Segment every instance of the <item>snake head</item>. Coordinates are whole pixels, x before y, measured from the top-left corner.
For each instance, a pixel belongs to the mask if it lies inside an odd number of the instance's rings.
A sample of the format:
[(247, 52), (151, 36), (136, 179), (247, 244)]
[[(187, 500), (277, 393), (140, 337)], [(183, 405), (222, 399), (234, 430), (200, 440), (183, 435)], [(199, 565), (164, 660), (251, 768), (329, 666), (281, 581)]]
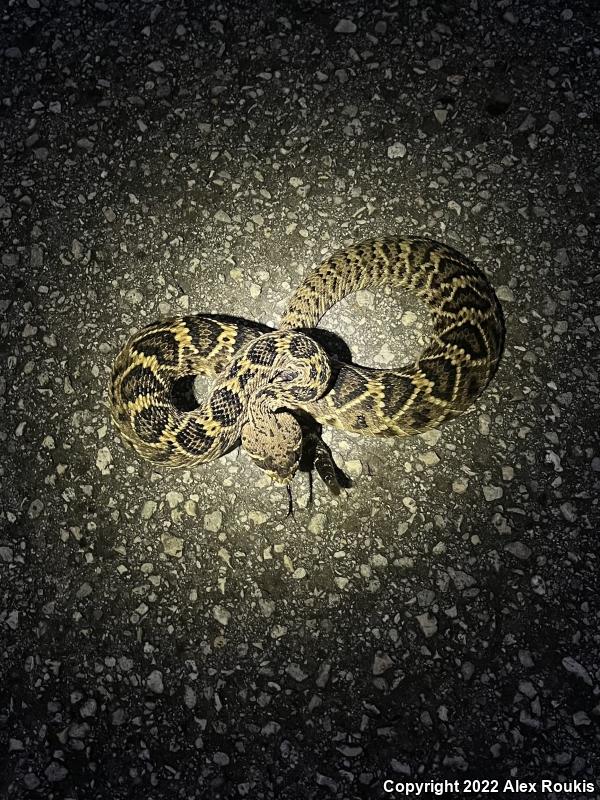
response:
[(298, 468), (302, 451), (302, 433), (300, 425), (291, 413), (283, 411), (274, 413), (260, 403), (249, 403), (248, 420), (244, 425), (241, 432), (242, 446), (253, 461), (279, 483), (288, 483), (294, 476)]
[(316, 400), (324, 394), (330, 381), (331, 369), (326, 352), (312, 339), (299, 331), (283, 330), (265, 334), (257, 339), (247, 348), (244, 357), (254, 375), (253, 386), (248, 381), (245, 389), (246, 405), (246, 416), (241, 432), (242, 445), (254, 462), (278, 482), (288, 483), (298, 469), (302, 453), (302, 429), (297, 419), (289, 409), (301, 409), (302, 405)]

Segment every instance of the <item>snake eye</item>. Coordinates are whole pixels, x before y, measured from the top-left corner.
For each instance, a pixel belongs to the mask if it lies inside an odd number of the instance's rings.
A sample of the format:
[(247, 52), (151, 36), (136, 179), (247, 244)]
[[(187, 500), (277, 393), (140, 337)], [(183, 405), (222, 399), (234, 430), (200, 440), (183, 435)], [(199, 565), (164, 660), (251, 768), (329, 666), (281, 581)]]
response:
[(298, 372), (291, 370), (281, 370), (273, 375), (273, 380), (276, 380), (280, 382), (290, 382), (294, 380), (298, 377)]

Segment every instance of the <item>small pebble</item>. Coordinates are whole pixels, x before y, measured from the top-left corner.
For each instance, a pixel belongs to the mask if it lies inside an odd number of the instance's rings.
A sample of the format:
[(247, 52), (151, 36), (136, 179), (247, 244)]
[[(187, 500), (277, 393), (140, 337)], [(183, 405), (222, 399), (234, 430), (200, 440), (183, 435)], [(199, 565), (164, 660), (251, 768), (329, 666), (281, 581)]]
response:
[(183, 539), (180, 538), (167, 533), (161, 533), (161, 540), (165, 553), (176, 558), (181, 558), (183, 550)]
[(510, 542), (505, 545), (505, 549), (517, 558), (521, 560), (528, 560), (531, 556), (532, 551), (528, 546), (523, 543), (519, 541), (513, 541), (515, 542)]
[(155, 512), (157, 508), (157, 502), (150, 500), (144, 501), (141, 511), (141, 517), (143, 520), (147, 520), (151, 518)]
[(416, 616), (416, 618), (426, 638), (433, 636), (438, 631), (438, 623), (436, 618), (432, 613), (426, 612)]
[(217, 533), (221, 529), (223, 517), (221, 510), (216, 510), (205, 514), (203, 521), (203, 525), (204, 529), (210, 532)]
[(229, 624), (231, 617), (231, 613), (221, 605), (217, 605), (213, 607), (213, 615), (216, 620), (221, 624), (225, 626)]
[(403, 158), (406, 154), (407, 150), (404, 144), (399, 142), (395, 142), (395, 143), (389, 146), (387, 152), (388, 158), (393, 159)]
[(163, 676), (161, 671), (157, 670), (153, 670), (146, 678), (146, 685), (149, 690), (156, 694), (162, 694), (164, 691)]
[(228, 213), (223, 210), (218, 210), (214, 215), (214, 219), (219, 222), (226, 224), (231, 224), (232, 220)]
[(353, 21), (344, 18), (339, 20), (334, 30), (337, 33), (351, 34), (356, 32), (357, 27)]
[(377, 653), (374, 657), (372, 665), (372, 675), (379, 676), (383, 674), (392, 667), (394, 663), (390, 656), (386, 653), (381, 654)]
[(308, 524), (308, 530), (313, 534), (317, 535), (322, 534), (325, 528), (326, 520), (326, 515), (322, 513), (315, 513), (311, 518)]

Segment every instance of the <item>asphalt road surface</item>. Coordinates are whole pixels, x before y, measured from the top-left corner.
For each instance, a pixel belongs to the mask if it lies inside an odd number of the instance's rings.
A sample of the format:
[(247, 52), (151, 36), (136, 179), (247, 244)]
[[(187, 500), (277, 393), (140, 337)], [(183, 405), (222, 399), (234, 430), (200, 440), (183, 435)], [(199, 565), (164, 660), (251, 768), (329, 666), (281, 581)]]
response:
[[(68, 800), (205, 798), (279, 800), (430, 797), (600, 798), (599, 393), (600, 272), (598, 254), (599, 25), (594, 2), (464, 2), (152, 2), (7, 0), (0, 11), (0, 481), (0, 797)], [(288, 518), (286, 490), (271, 483), (239, 449), (218, 461), (189, 471), (164, 470), (142, 461), (120, 441), (107, 416), (106, 392), (112, 361), (129, 333), (164, 314), (222, 312), (275, 326), (289, 293), (324, 254), (360, 238), (382, 234), (423, 235), (447, 242), (481, 264), (498, 291), (507, 321), (506, 349), (498, 374), (471, 411), (438, 431), (402, 440), (376, 440), (326, 430), (325, 439), (354, 486), (336, 498), (305, 473), (293, 481), (294, 515)], [(365, 291), (336, 305), (323, 322), (363, 365), (398, 365), (417, 354), (429, 331), (427, 315), (411, 297)]]

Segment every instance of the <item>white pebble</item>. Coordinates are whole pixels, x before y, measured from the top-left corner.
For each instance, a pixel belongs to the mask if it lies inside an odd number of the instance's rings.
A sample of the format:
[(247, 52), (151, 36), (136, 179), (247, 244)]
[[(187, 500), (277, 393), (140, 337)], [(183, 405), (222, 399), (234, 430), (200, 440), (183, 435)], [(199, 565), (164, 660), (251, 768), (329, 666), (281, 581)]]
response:
[(218, 210), (214, 215), (214, 219), (219, 222), (226, 224), (231, 224), (232, 220), (228, 213), (223, 210)]
[(513, 302), (515, 298), (512, 289), (506, 285), (502, 285), (496, 288), (496, 294), (499, 299), (504, 302)]
[(433, 636), (438, 631), (438, 625), (436, 617), (428, 612), (424, 613), (416, 616), (416, 618), (426, 638)]
[(223, 625), (228, 625), (231, 618), (231, 613), (221, 605), (217, 605), (213, 607), (213, 615), (217, 621)]
[(294, 663), (290, 663), (287, 668), (286, 671), (288, 675), (298, 682), (303, 682), (309, 675), (303, 671), (298, 664)]
[(347, 34), (356, 32), (357, 28), (356, 24), (350, 20), (345, 18), (339, 20), (334, 30), (337, 33), (343, 33)]
[(571, 656), (567, 656), (562, 659), (562, 666), (570, 673), (583, 680), (587, 685), (592, 686), (593, 684), (592, 680), (586, 668), (584, 667)]
[(161, 535), (161, 540), (165, 553), (174, 557), (179, 558), (182, 556), (183, 546), (183, 539), (163, 532)]
[(530, 558), (532, 552), (530, 548), (522, 542), (518, 541), (513, 541), (515, 542), (510, 542), (505, 545), (505, 549), (517, 558), (521, 560), (526, 560)]
[(164, 691), (163, 677), (161, 672), (158, 670), (154, 670), (147, 676), (146, 683), (147, 688), (156, 694), (162, 694)]
[(500, 498), (503, 496), (503, 491), (502, 487), (494, 486), (490, 485), (483, 487), (483, 493), (486, 501), (491, 502)]
[(314, 534), (319, 534), (323, 533), (325, 527), (326, 519), (325, 514), (321, 513), (315, 513), (311, 518), (308, 524), (308, 531)]
[(393, 666), (393, 661), (387, 653), (381, 654), (376, 654), (373, 661), (372, 668), (372, 674), (376, 676), (380, 676)]
[(407, 150), (405, 145), (399, 142), (395, 142), (395, 143), (389, 146), (387, 152), (388, 158), (392, 159), (403, 158), (406, 154)]
[(111, 453), (107, 447), (103, 447), (98, 451), (96, 461), (96, 467), (100, 470), (101, 474), (105, 475), (109, 474), (110, 470), (109, 468), (111, 463), (112, 459)]
[(166, 498), (168, 504), (171, 509), (175, 509), (184, 499), (183, 495), (179, 492), (175, 491), (171, 491), (167, 493)]
[(267, 515), (262, 512), (256, 511), (250, 511), (248, 514), (249, 519), (256, 525), (260, 525), (265, 523), (268, 519)]
[(191, 687), (186, 685), (184, 689), (184, 703), (188, 709), (192, 709), (196, 706), (197, 700), (197, 696), (195, 690)]
[(145, 501), (141, 511), (141, 519), (147, 520), (151, 518), (155, 512), (157, 508), (157, 502), (150, 500)]
[(300, 580), (306, 577), (307, 573), (305, 568), (301, 567), (297, 568), (296, 568), (292, 574), (292, 578), (297, 579), (295, 580)]
[(219, 531), (222, 525), (222, 512), (219, 510), (218, 510), (205, 514), (203, 522), (204, 529), (209, 531), (215, 533)]

